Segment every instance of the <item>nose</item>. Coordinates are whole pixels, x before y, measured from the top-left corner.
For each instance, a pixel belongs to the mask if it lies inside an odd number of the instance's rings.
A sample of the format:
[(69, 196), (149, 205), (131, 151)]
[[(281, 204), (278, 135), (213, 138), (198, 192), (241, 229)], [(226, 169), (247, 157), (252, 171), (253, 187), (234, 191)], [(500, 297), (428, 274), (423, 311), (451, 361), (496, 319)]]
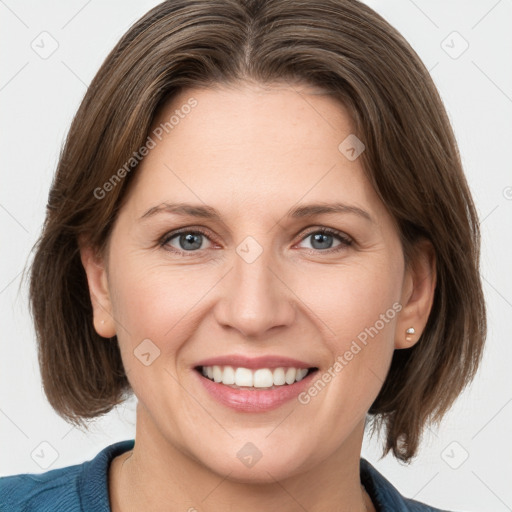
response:
[(255, 261), (249, 262), (235, 253), (234, 266), (229, 273), (222, 289), (222, 296), (217, 303), (215, 310), (215, 316), (220, 325), (238, 330), (246, 338), (262, 338), (272, 329), (293, 325), (296, 312), (294, 301), (294, 296), (280, 267), (271, 257), (267, 256), (268, 251), (264, 251)]

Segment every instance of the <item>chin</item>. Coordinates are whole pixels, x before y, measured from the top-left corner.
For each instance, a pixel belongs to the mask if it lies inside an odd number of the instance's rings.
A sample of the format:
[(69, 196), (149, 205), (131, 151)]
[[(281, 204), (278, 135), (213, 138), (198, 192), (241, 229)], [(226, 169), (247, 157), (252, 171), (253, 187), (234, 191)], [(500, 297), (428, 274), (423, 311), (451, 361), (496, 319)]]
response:
[(208, 469), (224, 478), (243, 484), (271, 484), (297, 475), (306, 470), (306, 467), (313, 466), (315, 462), (306, 458), (306, 454), (303, 448), (305, 444), (298, 441), (294, 444), (290, 442), (285, 446), (280, 442), (280, 446), (276, 446), (262, 440), (259, 444), (260, 448), (249, 441), (236, 442), (224, 451), (222, 449), (211, 452), (207, 450), (203, 451), (198, 461)]

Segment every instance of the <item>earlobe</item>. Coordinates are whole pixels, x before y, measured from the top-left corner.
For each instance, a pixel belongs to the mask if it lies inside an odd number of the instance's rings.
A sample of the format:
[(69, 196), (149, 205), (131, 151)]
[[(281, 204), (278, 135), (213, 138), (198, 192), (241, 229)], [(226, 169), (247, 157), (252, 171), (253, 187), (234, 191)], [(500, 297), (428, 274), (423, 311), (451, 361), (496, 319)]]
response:
[(93, 312), (93, 319), (96, 332), (101, 336), (105, 338), (110, 338), (116, 335), (116, 327), (114, 322), (106, 269), (103, 261), (95, 252), (91, 246), (87, 244), (82, 237), (79, 241), (81, 261), (86, 273)]
[(436, 263), (434, 247), (429, 240), (423, 239), (416, 245), (413, 259), (405, 272), (402, 290), (401, 303), (403, 307), (398, 317), (395, 336), (395, 349), (401, 349), (410, 348), (418, 342), (426, 326), (434, 298), (436, 283)]

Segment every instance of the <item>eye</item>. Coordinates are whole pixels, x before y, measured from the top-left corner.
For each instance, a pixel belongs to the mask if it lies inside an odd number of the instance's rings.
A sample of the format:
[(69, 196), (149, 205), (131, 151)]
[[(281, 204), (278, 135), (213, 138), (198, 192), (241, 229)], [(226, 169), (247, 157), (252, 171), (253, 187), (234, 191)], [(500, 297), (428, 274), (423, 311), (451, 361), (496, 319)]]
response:
[(160, 242), (161, 247), (170, 246), (172, 250), (183, 253), (184, 252), (195, 252), (198, 250), (204, 249), (203, 244), (205, 240), (209, 240), (208, 236), (203, 232), (199, 230), (185, 230), (178, 232), (172, 232), (165, 235)]
[[(336, 230), (329, 228), (317, 228), (317, 229), (308, 233), (302, 240), (311, 240), (311, 248), (316, 252), (336, 252), (344, 249), (352, 244), (352, 240), (344, 234)], [(339, 241), (338, 246), (332, 247), (333, 242), (336, 238)]]
[[(159, 241), (159, 245), (173, 252), (192, 256), (192, 254), (209, 247), (203, 247), (205, 240), (211, 243), (210, 237), (204, 232), (198, 229), (185, 229), (168, 233)], [(317, 228), (304, 235), (301, 241), (311, 239), (311, 244), (310, 251), (315, 253), (322, 252), (332, 253), (340, 251), (353, 244), (353, 242), (347, 235), (331, 228)], [(333, 247), (333, 242), (338, 239), (338, 244)]]

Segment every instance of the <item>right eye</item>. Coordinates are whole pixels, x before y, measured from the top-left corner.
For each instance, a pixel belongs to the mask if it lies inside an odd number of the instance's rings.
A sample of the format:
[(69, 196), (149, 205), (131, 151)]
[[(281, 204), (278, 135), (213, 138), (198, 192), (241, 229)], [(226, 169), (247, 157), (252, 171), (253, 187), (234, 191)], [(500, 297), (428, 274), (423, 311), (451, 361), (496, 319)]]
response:
[(173, 231), (167, 234), (161, 239), (160, 244), (163, 248), (170, 246), (172, 251), (180, 252), (182, 254), (198, 252), (203, 244), (205, 238), (209, 240), (209, 239), (205, 232), (197, 230), (186, 229), (188, 230)]

